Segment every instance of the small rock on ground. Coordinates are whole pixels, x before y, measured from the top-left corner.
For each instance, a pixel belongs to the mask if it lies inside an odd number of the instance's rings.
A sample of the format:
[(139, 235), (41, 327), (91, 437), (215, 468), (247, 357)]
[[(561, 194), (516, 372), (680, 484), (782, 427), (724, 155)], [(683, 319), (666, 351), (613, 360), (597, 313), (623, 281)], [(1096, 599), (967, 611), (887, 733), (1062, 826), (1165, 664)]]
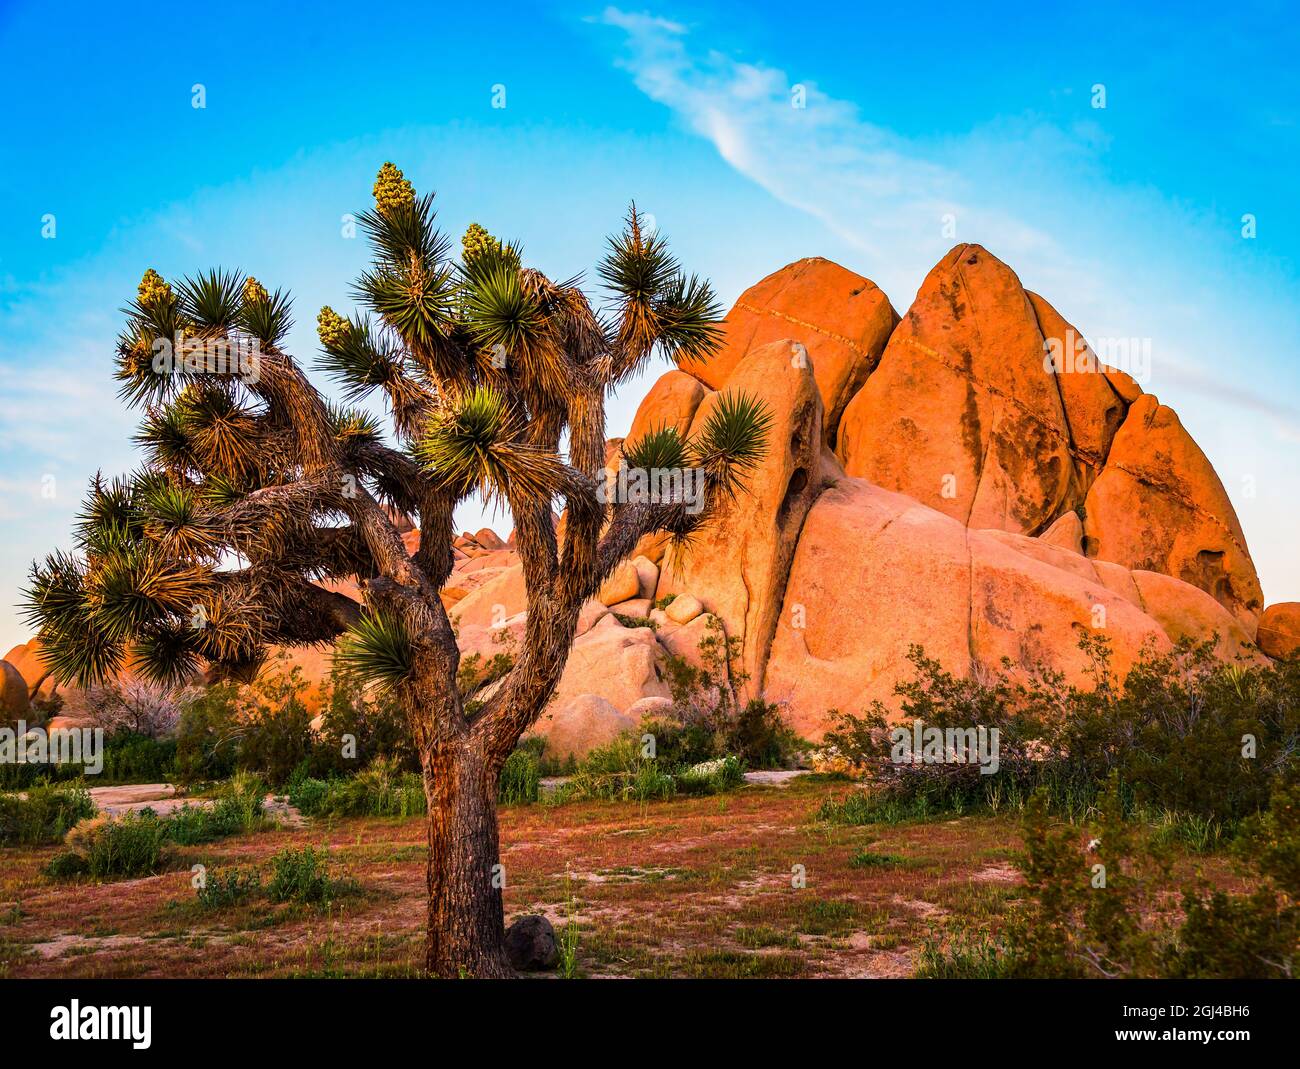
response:
[(747, 783), (785, 787), (793, 778), (807, 774), (807, 770), (758, 770), (744, 773), (744, 779)]

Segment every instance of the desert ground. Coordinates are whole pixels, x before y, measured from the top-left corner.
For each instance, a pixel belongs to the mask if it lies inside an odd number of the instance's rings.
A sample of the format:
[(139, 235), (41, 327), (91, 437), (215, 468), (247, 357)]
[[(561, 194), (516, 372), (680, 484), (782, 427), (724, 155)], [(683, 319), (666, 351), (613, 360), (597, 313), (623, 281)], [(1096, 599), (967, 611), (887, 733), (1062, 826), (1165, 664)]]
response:
[[(906, 977), (925, 973), (927, 947), (977, 946), (993, 933), (1020, 895), (1018, 815), (975, 815), (893, 825), (846, 826), (817, 819), (821, 804), (860, 789), (843, 779), (809, 774), (771, 782), (749, 782), (732, 794), (646, 803), (602, 802), (502, 806), (501, 835), (507, 921), (526, 913), (545, 913), (572, 951), (570, 967), (537, 975), (595, 978)], [(166, 871), (147, 878), (105, 882), (54, 882), (40, 872), (60, 847), (0, 848), (0, 977), (415, 977), (422, 957), (426, 853), (423, 817), (304, 820), (284, 807), (272, 807), (277, 822), (266, 830), (177, 850)], [(192, 869), (265, 868), (273, 854), (303, 845), (328, 849), (330, 871), (346, 889), (325, 904), (265, 902), (205, 909), (195, 897)], [(1200, 874), (1218, 886), (1239, 892), (1246, 886), (1223, 855), (1182, 855), (1172, 880)], [(138, 788), (109, 788), (127, 799), (151, 793)]]

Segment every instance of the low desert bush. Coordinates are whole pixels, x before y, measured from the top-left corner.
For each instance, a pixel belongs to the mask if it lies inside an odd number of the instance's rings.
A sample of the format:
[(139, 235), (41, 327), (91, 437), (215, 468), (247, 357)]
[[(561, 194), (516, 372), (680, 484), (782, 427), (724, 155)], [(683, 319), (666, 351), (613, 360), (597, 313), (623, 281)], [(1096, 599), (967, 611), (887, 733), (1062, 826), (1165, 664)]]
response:
[(898, 855), (884, 854), (863, 849), (849, 859), (849, 865), (854, 868), (882, 868), (896, 867), (906, 863), (906, 859)]
[(373, 816), (389, 816), (404, 817), (424, 814), (426, 807), (422, 778), (418, 775), (400, 770), (395, 761), (380, 757), (354, 776), (322, 779), (298, 776), (289, 782), (288, 791), (289, 802), (306, 815), (332, 817)]
[(306, 685), (297, 666), (286, 672), (269, 672), (240, 692), (237, 764), (239, 768), (256, 772), (272, 785), (283, 785), (304, 762), (311, 762), (317, 746), (311, 728), (313, 714), (304, 701)]
[(793, 767), (809, 748), (784, 722), (778, 704), (754, 698), (741, 706), (734, 695), (748, 678), (740, 666), (740, 640), (726, 637), (719, 622), (712, 620), (698, 646), (698, 657), (689, 659), (671, 654), (664, 663), (673, 703), (671, 709), (646, 720), (641, 730), (655, 737), (655, 757), (671, 766), (685, 766), (733, 755), (752, 768)]
[(1254, 889), (1240, 894), (1214, 889), (1200, 879), (1174, 887), (1176, 906), (1171, 907), (1172, 853), (1147, 826), (1128, 819), (1116, 777), (1111, 778), (1088, 820), (1072, 825), (1051, 816), (1046, 789), (1035, 792), (1024, 814), (1025, 852), (1018, 863), (1025, 878), (1024, 904), (1014, 909), (1001, 930), (972, 953), (960, 934), (949, 946), (931, 945), (924, 956), (922, 975), (952, 977), (969, 976), (1258, 979), (1295, 977), (1300, 969), (1300, 780), (1292, 774), (1275, 785), (1268, 810), (1245, 820), (1232, 850)]
[(332, 877), (329, 871), (327, 850), (308, 847), (279, 851), (271, 860), (272, 870), (266, 893), (272, 902), (322, 903), (354, 892), (358, 889), (352, 881)]
[(213, 841), (233, 835), (250, 833), (259, 829), (266, 823), (263, 814), (265, 788), (260, 778), (248, 773), (238, 773), (218, 788), (214, 804), (210, 807), (184, 806), (163, 819), (168, 840), (179, 845), (194, 845)]
[(158, 739), (127, 730), (115, 733), (106, 740), (104, 750), (104, 767), (97, 781), (103, 783), (157, 783), (170, 779), (175, 773), (177, 742), (170, 738)]
[[(883, 792), (871, 792), (855, 789), (841, 798), (826, 798), (817, 812), (818, 819), (830, 823), (848, 825), (898, 824), (924, 821), (937, 815), (927, 795), (893, 796)], [(959, 808), (942, 810), (945, 815), (962, 812)]]
[(65, 850), (52, 859), (45, 872), (56, 879), (85, 875), (95, 878), (127, 877), (152, 874), (166, 865), (172, 846), (191, 846), (257, 830), (265, 824), (262, 812), (264, 788), (260, 778), (241, 772), (219, 788), (212, 807), (186, 805), (161, 818), (150, 808), (117, 816), (101, 816), (81, 820), (64, 836)]
[[(1212, 644), (1181, 643), (1163, 655), (1146, 650), (1120, 684), (1110, 671), (1110, 649), (1105, 640), (1086, 636), (1079, 645), (1091, 662), (1089, 689), (1066, 684), (1060, 674), (1012, 672), (1012, 666), (956, 678), (917, 646), (909, 652), (916, 676), (897, 687), (904, 718), (892, 728), (879, 702), (864, 717), (835, 713), (825, 739), (826, 752), (856, 769), (867, 780), (869, 798), (849, 802), (855, 824), (870, 811), (935, 814), (1024, 808), (1033, 794), (1042, 791), (1052, 812), (1077, 820), (1096, 806), (1102, 787), (1113, 774), (1124, 811), (1163, 828), (1162, 834), (1191, 848), (1205, 851), (1230, 841), (1244, 819), (1266, 809), (1271, 789), (1300, 759), (1300, 661), (1248, 666), (1226, 665), (1214, 657)], [(893, 728), (909, 730), (918, 721), (927, 728), (966, 730), (977, 727), (998, 730), (998, 769), (986, 775), (976, 762), (913, 763), (894, 754)], [(833, 820), (840, 811), (832, 806), (823, 815)]]
[(69, 830), (80, 821), (95, 816), (95, 807), (87, 791), (79, 786), (38, 784), (27, 790), (23, 796), (16, 794), (0, 794), (0, 846), (55, 844), (62, 840)]
[(675, 780), (656, 759), (643, 756), (641, 740), (633, 735), (622, 735), (603, 746), (594, 748), (578, 763), (575, 773), (549, 799), (555, 804), (584, 800), (602, 800), (645, 801), (671, 798), (676, 790)]
[(238, 714), (239, 685), (233, 682), (223, 682), (209, 685), (184, 704), (178, 723), (176, 738), (176, 775), (181, 782), (189, 783), (227, 779), (237, 768), (241, 733)]
[(205, 909), (219, 909), (243, 904), (262, 893), (262, 877), (256, 870), (236, 868), (208, 873), (196, 890), (197, 901)]
[(724, 793), (740, 786), (743, 782), (745, 763), (732, 754), (682, 769), (676, 776), (676, 788), (683, 794), (710, 795)]
[(113, 816), (100, 815), (80, 822), (69, 831), (65, 839), (65, 850), (53, 859), (47, 869), (47, 874), (59, 878), (85, 874), (95, 879), (152, 875), (162, 870), (168, 855), (167, 825), (150, 811)]
[(635, 801), (667, 800), (678, 794), (716, 794), (735, 789), (743, 782), (744, 764), (734, 754), (686, 766), (671, 765), (661, 757), (648, 757), (640, 736), (625, 734), (591, 751), (577, 765), (576, 771), (548, 800), (555, 804), (584, 800)]
[(500, 804), (528, 804), (538, 802), (540, 776), (539, 763), (540, 755), (538, 745), (520, 745), (506, 760), (499, 777), (498, 800)]
[(157, 782), (169, 779), (174, 774), (176, 743), (170, 739), (155, 739), (127, 730), (120, 730), (105, 737), (102, 752), (102, 768), (92, 776), (87, 774), (84, 762), (21, 763), (13, 762), (0, 763), (0, 790), (23, 790), (44, 782), (67, 782), (84, 778), (94, 785)]
[(218, 683), (191, 697), (183, 708), (177, 731), (176, 778), (185, 783), (224, 780), (237, 770), (254, 771), (276, 788), (296, 779), (326, 780), (351, 775), (381, 757), (405, 773), (418, 771), (419, 763), (404, 716), (391, 698), (364, 688), (352, 673), (335, 670), (323, 687), (319, 726), (313, 730), (313, 715), (306, 702), (307, 686), (298, 667), (270, 666), (252, 684)]
[(102, 729), (109, 736), (123, 734), (157, 740), (170, 735), (176, 727), (181, 711), (181, 701), (178, 691), (133, 677), (126, 678), (91, 687), (85, 693), (86, 714), (92, 725)]
[(419, 772), (420, 764), (406, 719), (395, 699), (386, 693), (365, 687), (355, 675), (336, 669), (328, 680), (321, 715), (321, 728), (305, 770), (306, 774), (318, 778), (355, 772), (378, 758), (386, 758), (402, 771)]

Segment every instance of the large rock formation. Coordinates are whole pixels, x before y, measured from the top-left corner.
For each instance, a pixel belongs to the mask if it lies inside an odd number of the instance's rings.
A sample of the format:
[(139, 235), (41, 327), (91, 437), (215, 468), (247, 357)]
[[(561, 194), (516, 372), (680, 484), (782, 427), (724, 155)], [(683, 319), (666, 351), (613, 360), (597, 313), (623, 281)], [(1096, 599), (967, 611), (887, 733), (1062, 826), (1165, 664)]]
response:
[(823, 429), (828, 446), (834, 447), (838, 426), (845, 407), (876, 366), (899, 317), (885, 295), (874, 283), (823, 258), (806, 258), (776, 271), (743, 293), (726, 318), (726, 345), (707, 363), (685, 365), (685, 370), (714, 390), (730, 380), (737, 366), (753, 351), (772, 342), (793, 339), (802, 347), (813, 372), (825, 414)]
[[(667, 372), (651, 388), (632, 422), (629, 443), (661, 425), (696, 433), (725, 392), (739, 391), (764, 400), (772, 414), (768, 456), (740, 495), (676, 566), (659, 538), (649, 538), (582, 611), (577, 639), (554, 699), (536, 728), (557, 755), (582, 754), (669, 704), (668, 657), (701, 664), (700, 642), (720, 634), (739, 640), (745, 694), (777, 700), (800, 733), (818, 738), (832, 709), (858, 711), (876, 699), (897, 710), (895, 685), (912, 674), (907, 651), (915, 643), (960, 676), (1009, 663), (1017, 670), (1053, 669), (1086, 683), (1082, 635), (1105, 635), (1120, 676), (1145, 649), (1168, 650), (1178, 639), (1216, 640), (1220, 657), (1256, 659), (1300, 653), (1300, 603), (1283, 603), (1267, 610), (1239, 522), (1219, 478), (1175, 416), (1126, 374), (1101, 363), (1051, 303), (1025, 290), (1012, 270), (978, 245), (955, 247), (930, 273), (902, 321), (874, 284), (823, 259), (800, 260), (746, 290), (726, 319), (726, 345), (713, 361)], [(514, 544), (487, 529), (455, 540), (455, 568), (443, 594), (465, 655), (509, 652), (522, 633), (528, 604)], [(9, 654), (30, 687), (40, 677), (39, 660), (25, 647)], [(324, 678), (330, 661), (324, 650), (294, 656), (310, 679)], [(622, 439), (607, 445), (607, 464), (616, 464)], [(412, 553), (420, 537), (412, 530), (403, 536)]]
[(978, 245), (962, 245), (951, 251), (927, 277), (912, 307), (892, 335), (879, 364), (844, 412), (837, 450), (848, 474), (905, 494), (970, 526), (1040, 536), (1067, 511), (1083, 516), (1084, 552), (1090, 557), (1171, 575), (1210, 593), (1252, 636), (1263, 606), (1262, 592), (1237, 517), (1216, 473), (1170, 409), (1142, 391), (1127, 374), (1102, 364), (1077, 331), (1043, 298), (1024, 290), (1015, 272)]
[(1166, 573), (1208, 592), (1253, 633), (1264, 605), (1262, 592), (1239, 522), (1219, 478), (1207, 458), (1183, 428), (1175, 413), (1148, 394), (1134, 402), (1113, 441), (1107, 460), (1085, 500), (1085, 546), (1090, 554), (1133, 568)]
[(797, 354), (787, 339), (753, 349), (735, 366), (722, 391), (710, 392), (698, 408), (692, 430), (698, 432), (718, 399), (731, 390), (763, 401), (772, 417), (766, 460), (748, 480), (746, 491), (725, 504), (716, 521), (700, 532), (675, 573), (674, 587), (695, 593), (707, 610), (722, 619), (728, 634), (742, 639), (741, 664), (747, 693), (761, 693), (765, 664), (798, 540), (807, 512), (828, 480), (822, 435), (823, 407), (811, 366)]
[[(767, 698), (783, 701), (794, 724), (807, 735), (819, 736), (831, 708), (857, 710), (876, 698), (896, 708), (895, 685), (909, 674), (908, 647), (917, 643), (958, 674), (1001, 665), (1054, 669), (1082, 682), (1089, 664), (1078, 644), (1085, 632), (1107, 636), (1120, 676), (1145, 649), (1164, 650), (1181, 638), (1216, 639), (1219, 656), (1259, 659), (1254, 636), (1263, 599), (1239, 523), (1216, 474), (1176, 419), (1127, 374), (1103, 364), (1050, 302), (1024, 289), (1013, 271), (979, 246), (958, 246), (931, 272), (877, 361), (859, 360), (865, 379), (821, 440), (838, 455), (811, 456), (806, 432), (784, 441), (785, 429), (802, 421), (783, 418), (756, 494), (714, 533), (681, 579), (661, 578), (660, 590), (687, 591), (744, 642), (745, 667)], [(824, 418), (843, 403), (816, 361), (827, 321), (845, 338), (867, 334), (872, 314), (844, 300), (839, 270), (821, 261), (799, 261), (748, 291), (728, 317), (729, 347), (703, 370), (687, 366), (710, 390), (751, 389), (756, 378), (793, 382), (770, 333), (763, 335), (768, 361), (761, 376), (745, 365), (755, 354), (737, 325), (784, 323), (790, 344), (810, 355)], [(788, 497), (768, 492), (795, 471), (815, 473), (800, 489), (796, 524), (784, 514)], [(1269, 641), (1273, 650), (1289, 649), (1294, 617), (1279, 606)], [(655, 422), (656, 386), (636, 418), (644, 426)], [(790, 305), (792, 291), (807, 303), (807, 315)], [(796, 413), (804, 393), (786, 390)], [(776, 620), (775, 633), (758, 624)]]
[(928, 274), (915, 301), (891, 337), (878, 367), (846, 408), (838, 451), (848, 474), (905, 494), (968, 525), (1037, 535), (1069, 505), (1073, 474), (1069, 428), (1055, 376), (1044, 369), (1044, 345), (1034, 308), (1014, 272), (978, 246), (958, 246)]
[(23, 720), (29, 720), (31, 711), (27, 683), (16, 667), (7, 660), (2, 660), (0, 664), (0, 725), (11, 725)]
[(1281, 602), (1267, 607), (1259, 620), (1257, 640), (1262, 651), (1273, 658), (1300, 656), (1300, 602)]

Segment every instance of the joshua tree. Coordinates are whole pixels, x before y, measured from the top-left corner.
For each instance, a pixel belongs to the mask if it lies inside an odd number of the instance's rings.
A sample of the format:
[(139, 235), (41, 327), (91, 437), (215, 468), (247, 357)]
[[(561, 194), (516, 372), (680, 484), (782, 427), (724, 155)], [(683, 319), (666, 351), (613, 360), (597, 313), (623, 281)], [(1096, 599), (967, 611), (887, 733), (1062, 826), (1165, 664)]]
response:
[[(27, 605), (56, 678), (86, 685), (129, 671), (153, 682), (252, 677), (269, 646), (337, 643), (337, 661), (398, 697), (420, 755), (428, 807), (427, 969), (435, 975), (508, 976), (498, 863), (497, 784), (502, 765), (553, 694), (572, 644), (580, 609), (644, 535), (667, 531), (677, 551), (734, 496), (763, 454), (769, 415), (749, 397), (722, 396), (698, 434), (685, 440), (670, 428), (656, 429), (623, 451), (629, 468), (702, 469), (706, 494), (703, 512), (679, 500), (607, 501), (604, 398), (658, 351), (677, 361), (705, 361), (720, 343), (719, 307), (708, 283), (684, 273), (659, 234), (647, 234), (634, 207), (597, 270), (609, 298), (600, 314), (574, 278), (559, 284), (521, 263), (520, 250), (471, 225), (458, 264), (434, 224), (433, 194), (418, 196), (398, 168), (385, 163), (374, 186), (375, 207), (359, 217), (373, 248), (373, 264), (355, 283), (354, 296), (370, 313), (345, 319), (327, 307), (319, 312), (320, 367), (341, 383), (351, 404), (377, 388), (386, 398), (394, 436), (367, 414), (327, 403), (281, 345), (291, 325), (289, 297), (238, 274), (215, 270), (171, 285), (149, 269), (129, 307), (116, 353), (122, 398), (144, 412), (137, 439), (146, 463), (128, 478), (94, 480), (77, 528), (78, 554), (54, 553), (32, 569)], [(468, 702), (457, 688), (457, 640), (439, 593), (453, 569), (453, 510), (473, 493), (510, 508), (528, 597), (525, 630), (512, 669), (486, 699)], [(357, 576), (363, 605), (313, 581)], [(409, 554), (394, 520), (402, 514), (419, 523), (420, 547)], [(566, 510), (558, 538), (555, 509)]]

